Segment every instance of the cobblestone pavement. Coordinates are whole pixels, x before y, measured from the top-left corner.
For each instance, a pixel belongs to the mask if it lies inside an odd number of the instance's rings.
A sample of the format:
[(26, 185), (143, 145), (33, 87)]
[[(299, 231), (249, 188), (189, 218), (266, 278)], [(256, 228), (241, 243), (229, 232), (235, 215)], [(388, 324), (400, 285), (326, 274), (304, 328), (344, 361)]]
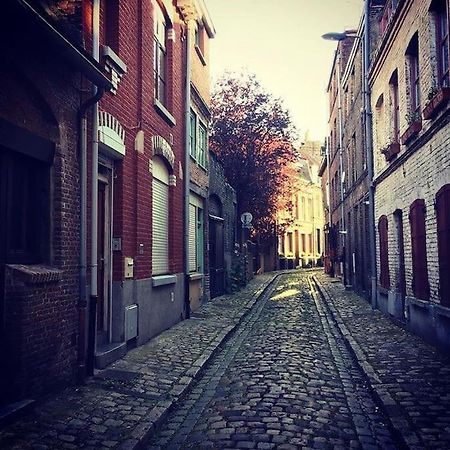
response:
[(316, 277), (335, 317), (341, 325), (342, 329), (362, 366), (369, 377), (370, 383), (375, 393), (382, 401), (397, 432), (411, 448), (450, 449), (450, 358), (443, 355), (419, 338), (397, 325), (377, 310), (373, 310), (367, 302), (351, 291), (346, 291), (340, 283), (333, 283), (331, 278), (319, 273)]
[(153, 437), (148, 449), (206, 448), (220, 449), (225, 448), (289, 449), (306, 448), (340, 449), (359, 448), (397, 448), (386, 420), (372, 399), (365, 376), (346, 347), (345, 343), (322, 299), (312, 293), (308, 273), (284, 275), (277, 280), (272, 292), (268, 292), (257, 304), (214, 358), (187, 396), (171, 414)]
[(238, 294), (219, 297), (201, 307), (191, 318), (176, 325), (148, 343), (130, 352), (123, 358), (99, 373), (84, 386), (71, 387), (56, 395), (51, 396), (36, 407), (34, 411), (0, 432), (0, 448), (15, 449), (82, 449), (134, 448), (148, 433), (199, 375), (202, 368), (217, 350), (219, 345), (251, 309), (259, 296), (273, 279), (276, 274), (267, 274), (256, 277)]

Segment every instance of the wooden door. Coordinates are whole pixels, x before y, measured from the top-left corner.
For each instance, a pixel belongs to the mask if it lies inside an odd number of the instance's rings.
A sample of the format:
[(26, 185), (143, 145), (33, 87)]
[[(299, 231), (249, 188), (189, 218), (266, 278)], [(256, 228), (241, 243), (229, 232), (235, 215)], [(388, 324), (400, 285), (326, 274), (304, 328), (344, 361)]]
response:
[(224, 225), (223, 220), (216, 218), (210, 218), (209, 225), (210, 264), (210, 282), (211, 298), (224, 294)]
[(441, 305), (450, 306), (450, 217), (450, 183), (441, 188), (436, 196), (437, 231), (438, 243), (439, 273), (439, 292)]
[(107, 217), (106, 216), (106, 205), (107, 197), (106, 192), (107, 184), (99, 180), (98, 187), (98, 252), (97, 257), (98, 269), (97, 276), (98, 290), (97, 313), (97, 330), (100, 334), (106, 331), (106, 326), (105, 313), (107, 310), (105, 286), (106, 271), (105, 268), (105, 259), (107, 255), (105, 254), (106, 232)]

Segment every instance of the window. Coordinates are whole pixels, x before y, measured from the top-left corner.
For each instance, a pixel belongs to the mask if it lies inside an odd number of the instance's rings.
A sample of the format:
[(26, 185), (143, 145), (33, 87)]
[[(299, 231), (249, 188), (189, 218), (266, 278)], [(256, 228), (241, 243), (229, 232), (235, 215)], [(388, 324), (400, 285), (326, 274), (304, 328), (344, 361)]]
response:
[(419, 58), (418, 37), (417, 32), (412, 39), (408, 47), (407, 52), (408, 67), (409, 71), (410, 111), (412, 115), (420, 117), (420, 87), (419, 64)]
[(399, 106), (398, 83), (398, 74), (396, 69), (391, 77), (389, 84), (390, 84), (391, 116), (392, 120), (392, 124), (391, 135), (392, 139), (391, 143), (399, 143), (399, 128), (400, 130), (399, 121), (400, 117), (399, 116)]
[(301, 251), (304, 253), (306, 253), (306, 236), (305, 234), (301, 234)]
[(198, 130), (197, 154), (197, 162), (204, 167), (206, 166), (207, 144), (207, 130), (205, 126), (201, 123), (199, 123)]
[(194, 111), (191, 110), (190, 123), (190, 154), (202, 167), (206, 167), (207, 163), (208, 145), (208, 133), (207, 128), (198, 118)]
[(390, 275), (389, 270), (388, 247), (388, 218), (384, 215), (380, 217), (378, 224), (379, 237), (380, 251), (380, 284), (383, 288), (388, 289), (390, 288)]
[(197, 135), (197, 117), (193, 111), (191, 111), (190, 116), (190, 154), (195, 160), (196, 158), (196, 153), (197, 147), (196, 149)]
[(440, 189), (436, 196), (437, 235), (438, 241), (439, 275), (439, 292), (441, 304), (446, 306), (450, 306), (450, 221), (450, 184), (447, 184)]
[(309, 219), (311, 219), (311, 221), (314, 217), (313, 204), (312, 199), (308, 199), (308, 207)]
[(288, 254), (292, 254), (294, 250), (293, 241), (293, 234), (292, 232), (288, 232), (287, 235), (287, 252)]
[(424, 300), (429, 300), (430, 291), (429, 288), (426, 249), (426, 237), (425, 214), (425, 203), (423, 199), (418, 199), (413, 202), (410, 208), (410, 213), (409, 217), (411, 230), (412, 260), (412, 269), (413, 273), (412, 288), (415, 297)]
[(167, 25), (162, 11), (158, 5), (154, 8), (156, 9), (154, 25), (155, 28), (154, 33), (154, 95), (157, 100), (163, 104), (167, 103), (166, 102), (166, 62), (167, 58), (166, 47)]
[(445, 0), (435, 1), (434, 10), (435, 8), (436, 44), (437, 70), (438, 74), (438, 87), (450, 87), (449, 62), (450, 57), (449, 42), (448, 2)]
[[(1, 216), (0, 229), (1, 237), (5, 246), (5, 255), (0, 255), (7, 263), (26, 264), (37, 264), (48, 262), (50, 239), (50, 166), (46, 163), (0, 147), (0, 208)], [(0, 253), (4, 249), (0, 242)]]
[(105, 0), (101, 3), (103, 8), (105, 17), (103, 24), (105, 28), (104, 32), (105, 34), (105, 41), (106, 45), (110, 47), (115, 53), (119, 53), (119, 0)]
[(189, 207), (189, 272), (198, 272), (202, 273), (204, 269), (204, 243), (203, 239), (204, 233), (203, 210), (202, 205), (202, 201), (196, 196), (191, 195)]
[(169, 172), (163, 160), (156, 156), (153, 161), (152, 201), (153, 206), (152, 213), (152, 275), (158, 275), (169, 273)]

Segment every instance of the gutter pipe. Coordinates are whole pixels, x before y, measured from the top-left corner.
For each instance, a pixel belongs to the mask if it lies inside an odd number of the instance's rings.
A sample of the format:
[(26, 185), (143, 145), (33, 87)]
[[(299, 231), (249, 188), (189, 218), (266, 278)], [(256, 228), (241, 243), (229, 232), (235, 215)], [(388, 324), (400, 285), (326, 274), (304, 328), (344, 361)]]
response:
[(82, 104), (78, 112), (79, 145), (80, 165), (80, 256), (79, 279), (79, 288), (80, 296), (78, 305), (79, 311), (78, 370), (78, 380), (81, 382), (86, 376), (86, 337), (87, 297), (87, 201), (87, 122), (86, 113), (89, 108), (100, 100), (103, 95), (104, 91), (101, 87), (92, 98), (90, 98)]
[[(94, 368), (96, 337), (96, 314), (98, 295), (97, 279), (98, 239), (98, 135), (98, 103), (94, 103), (92, 110), (92, 147), (91, 170), (91, 255), (90, 266), (91, 270), (89, 312), (88, 342), (87, 357), (87, 374), (92, 376)], [(95, 61), (99, 61), (99, 32), (100, 10), (100, 0), (93, 0), (92, 25), (92, 55)], [(95, 85), (92, 92), (96, 95), (98, 90)]]
[(370, 0), (365, 0), (364, 5), (364, 59), (363, 63), (364, 77), (364, 96), (365, 100), (364, 104), (365, 122), (365, 139), (367, 164), (369, 183), (369, 236), (371, 295), (371, 304), (374, 309), (377, 305), (377, 277), (376, 254), (375, 231), (375, 186), (373, 182), (374, 178), (373, 148), (372, 137), (372, 122), (371, 99), (369, 80), (370, 56)]
[(189, 285), (190, 281), (189, 274), (189, 203), (190, 181), (190, 153), (189, 149), (190, 143), (190, 118), (191, 88), (191, 52), (192, 26), (193, 20), (188, 18), (186, 23), (187, 27), (186, 40), (186, 63), (185, 86), (185, 134), (184, 157), (185, 174), (184, 175), (184, 256), (184, 274), (185, 282), (184, 297), (185, 317), (190, 319), (190, 306)]

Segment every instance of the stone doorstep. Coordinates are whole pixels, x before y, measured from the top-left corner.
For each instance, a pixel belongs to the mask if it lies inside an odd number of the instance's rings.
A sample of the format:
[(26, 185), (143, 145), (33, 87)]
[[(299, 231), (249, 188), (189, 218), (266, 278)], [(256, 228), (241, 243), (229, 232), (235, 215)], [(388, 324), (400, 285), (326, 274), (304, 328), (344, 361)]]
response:
[[(382, 409), (389, 422), (394, 433), (401, 441), (403, 448), (421, 448), (421, 440), (410, 425), (407, 415), (403, 413), (403, 408), (395, 401), (381, 382), (378, 377), (375, 370), (366, 357), (358, 342), (354, 339), (350, 331), (347, 327), (339, 312), (334, 305), (331, 296), (317, 278), (313, 276), (313, 280), (317, 288), (319, 293), (325, 301), (328, 308), (331, 313), (346, 344), (357, 364), (366, 378), (369, 384), (369, 388), (373, 395), (376, 402)], [(403, 420), (399, 421), (399, 415), (402, 415)]]
[(179, 404), (192, 385), (194, 381), (200, 377), (206, 364), (216, 355), (221, 345), (228, 340), (230, 336), (250, 312), (259, 299), (267, 292), (278, 277), (286, 273), (284, 270), (273, 274), (272, 278), (265, 283), (258, 287), (246, 304), (241, 310), (242, 313), (235, 324), (227, 327), (223, 330), (213, 342), (200, 356), (194, 364), (172, 388), (169, 394), (169, 399), (160, 400), (150, 412), (145, 422), (140, 424), (132, 431), (130, 439), (123, 442), (119, 447), (120, 450), (137, 450), (144, 449), (146, 444), (150, 439), (155, 431), (177, 404)]

